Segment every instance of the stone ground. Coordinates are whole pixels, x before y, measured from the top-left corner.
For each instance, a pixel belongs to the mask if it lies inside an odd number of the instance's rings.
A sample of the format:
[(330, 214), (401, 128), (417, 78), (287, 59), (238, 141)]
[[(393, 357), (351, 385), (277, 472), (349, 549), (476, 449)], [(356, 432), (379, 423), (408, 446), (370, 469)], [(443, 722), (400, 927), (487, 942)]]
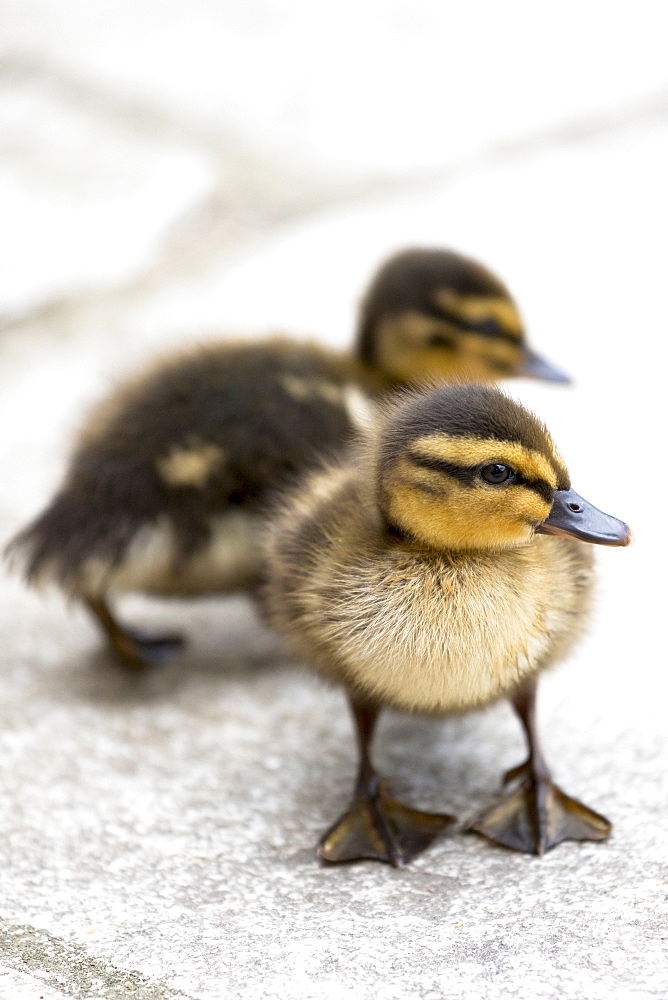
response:
[[(122, 373), (163, 348), (217, 334), (283, 329), (342, 345), (352, 336), (355, 300), (378, 259), (403, 244), (447, 244), (478, 255), (501, 272), (522, 303), (536, 347), (577, 377), (572, 389), (515, 383), (511, 390), (545, 417), (570, 465), (576, 490), (635, 527), (634, 548), (599, 552), (599, 599), (590, 634), (573, 659), (543, 682), (540, 723), (559, 782), (615, 821), (615, 834), (605, 845), (563, 845), (542, 859), (515, 855), (457, 831), (402, 871), (372, 863), (324, 869), (312, 847), (347, 798), (354, 764), (350, 729), (341, 698), (288, 662), (242, 598), (173, 605), (132, 598), (122, 608), (129, 621), (182, 626), (192, 641), (180, 659), (148, 676), (133, 679), (114, 666), (85, 615), (55, 594), (37, 596), (7, 571), (0, 579), (0, 631), (5, 662), (0, 681), (0, 999), (150, 1000), (404, 1000), (667, 999), (668, 749), (665, 734), (665, 456), (665, 258), (668, 94), (661, 4), (636, 3), (632, 13), (600, 4), (561, 4), (557, 17), (530, 3), (451, 5), (341, 0), (333, 15), (298, 0), (176, 4), (161, 0), (5, 0), (0, 35), (0, 201), (3, 223), (0, 312), (1, 532), (4, 541), (44, 504), (59, 480), (70, 439), (88, 406)], [(522, 758), (521, 734), (506, 705), (445, 723), (388, 714), (379, 739), (379, 759), (407, 800), (467, 818), (495, 796), (502, 771)]]

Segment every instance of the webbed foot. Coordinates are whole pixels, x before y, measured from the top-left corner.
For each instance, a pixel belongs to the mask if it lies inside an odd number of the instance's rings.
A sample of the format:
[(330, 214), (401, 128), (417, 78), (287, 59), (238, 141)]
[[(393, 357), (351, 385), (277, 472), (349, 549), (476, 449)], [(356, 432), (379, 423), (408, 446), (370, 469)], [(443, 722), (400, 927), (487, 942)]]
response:
[(185, 643), (185, 638), (178, 634), (161, 634), (142, 631), (119, 626), (114, 635), (110, 637), (112, 647), (116, 653), (127, 666), (138, 669), (160, 665), (167, 661), (181, 649)]
[(185, 642), (184, 637), (178, 634), (162, 634), (133, 629), (119, 624), (105, 600), (100, 598), (85, 597), (84, 602), (107, 636), (112, 648), (123, 664), (135, 670), (162, 664), (181, 648)]
[(410, 861), (425, 850), (446, 830), (457, 821), (455, 817), (445, 814), (421, 812), (406, 806), (388, 796), (381, 784), (373, 794), (356, 796), (348, 810), (321, 839), (318, 848), (319, 856), (329, 862), (343, 862), (367, 859), (382, 861), (398, 867)]
[(508, 772), (505, 778), (506, 782), (521, 778), (520, 785), (489, 810), (476, 817), (467, 828), (511, 849), (541, 855), (565, 840), (584, 840), (601, 841), (606, 839), (612, 831), (612, 823), (577, 800), (566, 795), (551, 779), (548, 773), (533, 770), (529, 762)]

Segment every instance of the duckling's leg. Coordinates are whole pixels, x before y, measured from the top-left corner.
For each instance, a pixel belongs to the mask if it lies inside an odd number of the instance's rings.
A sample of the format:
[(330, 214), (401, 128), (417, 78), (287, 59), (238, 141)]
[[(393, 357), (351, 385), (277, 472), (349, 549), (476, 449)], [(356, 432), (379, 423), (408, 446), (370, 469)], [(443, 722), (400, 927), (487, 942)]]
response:
[(123, 626), (118, 623), (104, 600), (96, 598), (85, 598), (84, 602), (98, 622), (109, 639), (115, 652), (128, 667), (141, 668), (162, 663), (180, 648), (184, 642), (184, 638), (177, 634), (162, 635), (146, 633)]
[(367, 859), (385, 861), (397, 867), (411, 860), (425, 849), (456, 820), (454, 816), (417, 811), (391, 798), (387, 793), (371, 761), (370, 746), (379, 712), (378, 707), (351, 698), (351, 708), (355, 723), (360, 756), (359, 768), (353, 800), (348, 810), (322, 838), (318, 848), (319, 855), (331, 863)]
[(540, 855), (565, 840), (605, 840), (613, 828), (609, 821), (580, 802), (566, 795), (553, 781), (537, 740), (535, 718), (536, 682), (533, 678), (517, 692), (512, 702), (525, 730), (529, 752), (528, 761), (505, 774), (504, 783), (522, 778), (517, 788), (490, 810), (480, 815), (468, 827), (509, 848)]

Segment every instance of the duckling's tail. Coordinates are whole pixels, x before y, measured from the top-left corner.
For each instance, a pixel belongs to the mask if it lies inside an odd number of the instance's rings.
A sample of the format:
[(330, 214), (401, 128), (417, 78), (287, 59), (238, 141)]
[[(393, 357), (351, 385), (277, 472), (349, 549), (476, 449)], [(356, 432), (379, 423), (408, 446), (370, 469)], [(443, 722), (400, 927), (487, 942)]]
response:
[(4, 551), (4, 556), (11, 568), (21, 572), (27, 583), (38, 589), (55, 584), (73, 596), (85, 593), (89, 595), (103, 592), (106, 580), (113, 569), (121, 560), (138, 526), (125, 518), (114, 517), (109, 510), (96, 510), (89, 500), (65, 488), (54, 499), (48, 508), (9, 542)]

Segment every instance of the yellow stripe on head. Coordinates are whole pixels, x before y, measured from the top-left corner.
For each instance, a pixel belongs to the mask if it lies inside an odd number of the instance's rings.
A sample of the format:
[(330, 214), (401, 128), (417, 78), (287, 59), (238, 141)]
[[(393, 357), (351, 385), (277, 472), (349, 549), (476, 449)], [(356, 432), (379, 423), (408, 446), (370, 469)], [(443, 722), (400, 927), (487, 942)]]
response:
[(555, 451), (553, 464), (545, 455), (518, 442), (474, 437), (456, 436), (441, 432), (417, 438), (410, 449), (412, 453), (466, 467), (476, 466), (484, 462), (501, 462), (512, 466), (523, 474), (526, 478), (544, 480), (554, 489), (558, 486), (558, 476), (554, 466), (560, 467), (562, 463)]
[(517, 307), (510, 298), (499, 296), (466, 295), (458, 293), (450, 289), (439, 289), (434, 292), (434, 300), (442, 309), (453, 314), (466, 323), (479, 323), (489, 319), (495, 320), (506, 334), (515, 338), (519, 341), (523, 336), (523, 323)]

